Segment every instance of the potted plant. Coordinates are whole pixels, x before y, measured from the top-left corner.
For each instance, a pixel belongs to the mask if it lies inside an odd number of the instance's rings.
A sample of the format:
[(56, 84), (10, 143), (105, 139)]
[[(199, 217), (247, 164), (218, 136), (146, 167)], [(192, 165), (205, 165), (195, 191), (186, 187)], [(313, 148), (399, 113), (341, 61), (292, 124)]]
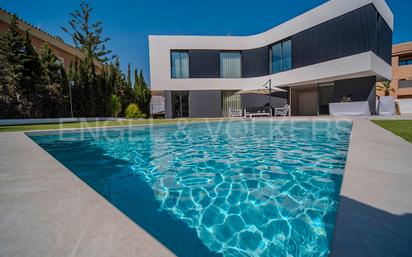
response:
[(394, 115), (395, 113), (395, 102), (393, 96), (390, 95), (391, 92), (395, 92), (391, 85), (391, 81), (384, 81), (377, 85), (377, 90), (383, 92), (384, 96), (379, 97), (378, 114), (381, 115), (387, 116)]

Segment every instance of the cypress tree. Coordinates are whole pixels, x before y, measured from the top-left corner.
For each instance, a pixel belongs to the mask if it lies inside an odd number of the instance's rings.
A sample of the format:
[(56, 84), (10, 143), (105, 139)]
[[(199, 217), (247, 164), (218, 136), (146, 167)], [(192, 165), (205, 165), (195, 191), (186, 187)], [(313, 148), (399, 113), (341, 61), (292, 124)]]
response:
[(41, 95), (42, 91), (42, 71), (40, 59), (38, 54), (35, 50), (31, 43), (30, 35), (27, 30), (24, 45), (24, 54), (25, 62), (24, 60), (23, 78), (21, 88), (22, 94), (25, 98), (25, 102), (24, 107), (29, 117), (35, 117), (39, 118), (42, 117)]
[(44, 85), (44, 89), (42, 99), (42, 108), (44, 112), (43, 116), (48, 117), (56, 117), (64, 111), (62, 110), (67, 108), (64, 105), (65, 101), (64, 86), (67, 86), (66, 77), (63, 66), (58, 58), (54, 53), (47, 43), (44, 45), (40, 56), (42, 72), (42, 78)]
[(138, 105), (140, 110), (148, 117), (150, 116), (150, 109), (151, 93), (149, 88), (145, 80), (143, 75), (143, 71), (141, 69), (139, 74), (137, 74), (137, 70), (135, 70), (135, 89), (134, 87), (135, 93), (135, 100)]

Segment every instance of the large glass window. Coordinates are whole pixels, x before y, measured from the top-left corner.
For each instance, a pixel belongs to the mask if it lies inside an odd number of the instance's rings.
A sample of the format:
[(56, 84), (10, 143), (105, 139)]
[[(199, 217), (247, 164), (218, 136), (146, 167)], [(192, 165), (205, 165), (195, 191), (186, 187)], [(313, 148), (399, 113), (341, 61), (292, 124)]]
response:
[(271, 68), (271, 73), (276, 73), (282, 71), (282, 48), (281, 44), (276, 44), (271, 47)]
[(225, 117), (238, 116), (242, 116), (241, 98), (241, 94), (237, 94), (235, 93), (239, 91), (221, 91), (222, 103), (222, 115)]
[(187, 91), (179, 91), (175, 92), (172, 92), (172, 99), (173, 113), (173, 117), (189, 117), (189, 92)]
[(232, 51), (228, 52), (221, 52), (220, 55), (220, 74), (221, 78), (241, 78), (242, 74), (241, 73), (241, 53), (239, 52)]
[(172, 51), (171, 54), (171, 77), (174, 78), (188, 78), (189, 76), (189, 56), (187, 51)]
[(324, 83), (318, 84), (318, 93), (319, 109), (319, 114), (329, 114), (329, 103), (335, 102), (334, 101), (334, 95), (335, 91), (334, 82), (327, 82), (329, 83)]
[(277, 73), (283, 71), (290, 70), (292, 67), (292, 51), (291, 40), (288, 40), (283, 42), (275, 44), (270, 47), (270, 65), (271, 73)]

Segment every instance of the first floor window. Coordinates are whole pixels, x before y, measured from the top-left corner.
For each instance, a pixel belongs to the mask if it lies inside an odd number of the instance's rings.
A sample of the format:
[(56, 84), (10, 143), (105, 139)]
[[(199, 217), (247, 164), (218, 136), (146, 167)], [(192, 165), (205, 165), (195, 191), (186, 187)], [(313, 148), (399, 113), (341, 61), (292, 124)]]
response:
[(399, 66), (412, 65), (412, 56), (411, 58), (403, 59), (399, 60)]
[(174, 78), (188, 78), (189, 76), (189, 55), (187, 51), (172, 51), (171, 54), (171, 77)]
[(273, 45), (270, 48), (270, 70), (272, 74), (277, 73), (283, 71), (290, 70), (292, 67), (292, 49), (291, 40), (287, 40)]
[(242, 74), (241, 73), (241, 53), (236, 51), (230, 51), (226, 52), (221, 52), (220, 55), (220, 70), (221, 78), (241, 78)]

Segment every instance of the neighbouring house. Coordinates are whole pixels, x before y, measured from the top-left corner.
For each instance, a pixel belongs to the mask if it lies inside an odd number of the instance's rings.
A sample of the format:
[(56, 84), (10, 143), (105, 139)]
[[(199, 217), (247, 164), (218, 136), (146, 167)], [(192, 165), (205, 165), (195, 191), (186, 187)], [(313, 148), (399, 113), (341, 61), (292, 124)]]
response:
[[(397, 44), (393, 46), (392, 51), (392, 78), (391, 85), (395, 91), (391, 94), (396, 98), (401, 99), (412, 98), (412, 42), (407, 42), (405, 43)], [(382, 92), (378, 92), (379, 95), (382, 95)]]
[[(23, 20), (18, 17), (18, 27), (23, 34), (28, 30), (31, 37), (32, 44), (36, 51), (40, 51), (43, 47), (44, 43), (46, 43), (53, 49), (55, 53), (62, 63), (65, 69), (67, 70), (71, 61), (76, 58), (82, 58), (83, 54), (76, 48), (66, 43), (61, 39), (46, 32)], [(8, 30), (12, 15), (12, 14), (6, 11), (7, 10), (0, 9), (0, 35)], [(95, 61), (95, 63), (98, 67), (102, 66), (101, 62)]]
[(310, 115), (329, 114), (329, 103), (334, 103), (349, 98), (353, 101), (363, 101), (373, 114), (375, 110), (375, 94), (376, 82), (392, 79), (391, 57), (392, 51), (393, 14), (384, 0), (332, 0), (267, 31), (253, 36), (185, 36), (149, 35), (150, 73), (151, 89), (153, 93), (164, 98), (165, 117), (218, 117), (228, 115), (230, 109), (243, 110), (250, 107), (256, 107), (268, 104), (268, 96), (255, 94), (236, 94), (239, 90), (257, 88), (270, 80), (273, 86), (285, 89), (287, 93), (273, 95), (271, 101), (272, 108), (281, 107), (288, 103), (291, 107), (291, 115)]

